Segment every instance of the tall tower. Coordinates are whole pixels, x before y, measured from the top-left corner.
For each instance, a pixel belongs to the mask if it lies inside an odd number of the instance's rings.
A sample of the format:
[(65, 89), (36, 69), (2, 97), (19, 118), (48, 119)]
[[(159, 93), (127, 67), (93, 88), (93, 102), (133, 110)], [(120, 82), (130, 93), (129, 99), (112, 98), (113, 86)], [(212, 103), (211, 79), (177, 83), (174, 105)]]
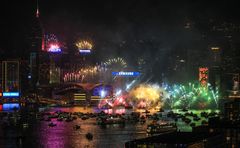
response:
[(213, 86), (215, 91), (220, 89), (221, 77), (220, 73), (221, 69), (220, 64), (221, 66), (221, 51), (220, 47), (211, 47), (212, 62), (211, 71), (210, 69), (212, 84)]
[(28, 77), (29, 81), (29, 85), (31, 89), (36, 90), (37, 85), (39, 82), (39, 70), (41, 69), (40, 64), (41, 66), (41, 59), (39, 58), (41, 51), (44, 47), (44, 32), (40, 19), (40, 14), (38, 0), (36, 2), (36, 8), (35, 15), (33, 18), (32, 25), (32, 29), (30, 37), (31, 46), (30, 47), (29, 67), (30, 68)]

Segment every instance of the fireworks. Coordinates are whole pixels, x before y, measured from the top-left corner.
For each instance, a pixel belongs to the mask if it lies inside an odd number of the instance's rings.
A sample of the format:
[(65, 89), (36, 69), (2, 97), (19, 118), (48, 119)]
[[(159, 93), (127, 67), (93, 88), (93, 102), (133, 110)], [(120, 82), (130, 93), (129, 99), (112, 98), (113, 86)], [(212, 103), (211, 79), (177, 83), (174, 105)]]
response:
[(61, 52), (60, 44), (57, 38), (54, 34), (48, 34), (50, 35), (45, 35), (45, 39), (46, 41), (45, 44), (46, 42), (45, 47), (47, 51), (48, 52)]
[(49, 44), (48, 52), (61, 52), (61, 50), (58, 44), (51, 44), (50, 46)]
[(208, 87), (202, 87), (199, 85), (192, 83), (187, 84), (189, 85), (174, 85), (171, 87), (165, 88), (169, 93), (169, 94), (168, 98), (164, 101), (166, 104), (172, 108), (207, 108), (215, 106), (216, 108), (218, 105), (219, 94), (218, 90), (214, 91), (212, 88), (210, 84), (208, 84)]
[(91, 44), (89, 41), (87, 41), (83, 40), (85, 41), (80, 41), (75, 44), (78, 48), (80, 50), (92, 50), (93, 48), (92, 42)]
[(104, 65), (108, 68), (113, 69), (123, 69), (127, 67), (127, 64), (124, 59), (123, 59), (119, 57), (111, 59), (110, 59), (105, 62), (104, 61)]
[(141, 85), (130, 91), (129, 95), (129, 99), (128, 101), (132, 102), (132, 103), (136, 108), (136, 106), (142, 108), (148, 108), (148, 109), (156, 107), (161, 105), (161, 97), (162, 91), (159, 86), (155, 85)]
[(98, 76), (99, 68), (96, 66), (93, 67), (83, 68), (77, 71), (69, 73), (66, 73), (63, 78), (64, 82), (83, 82), (87, 80), (89, 81), (95, 78), (96, 78), (97, 74)]
[(141, 108), (150, 109), (159, 107), (160, 108), (164, 107), (165, 108), (177, 109), (184, 108), (194, 109), (198, 109), (217, 108), (219, 99), (219, 90), (217, 89), (214, 91), (211, 85), (209, 83), (207, 87), (202, 87), (198, 84), (190, 83), (187, 85), (182, 85), (164, 86), (160, 87), (159, 85), (146, 84), (142, 84), (132, 89), (124, 94), (117, 89), (115, 95), (117, 96), (111, 100), (100, 102), (107, 104), (112, 107), (121, 106), (131, 106), (135, 108)]

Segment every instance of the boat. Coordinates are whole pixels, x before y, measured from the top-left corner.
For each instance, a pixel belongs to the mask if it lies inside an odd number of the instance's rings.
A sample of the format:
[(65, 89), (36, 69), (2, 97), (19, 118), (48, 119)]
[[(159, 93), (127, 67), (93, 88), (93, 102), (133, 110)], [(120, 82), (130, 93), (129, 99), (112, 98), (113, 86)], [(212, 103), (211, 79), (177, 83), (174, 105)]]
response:
[(86, 136), (86, 137), (88, 140), (92, 140), (93, 139), (93, 135), (91, 133), (87, 133)]
[(191, 123), (190, 125), (191, 127), (195, 127), (196, 125), (196, 123)]
[(80, 125), (75, 125), (74, 128), (76, 130), (80, 129)]
[(74, 120), (70, 117), (68, 117), (64, 120), (67, 122), (70, 122)]
[(106, 124), (104, 125), (109, 124), (124, 124), (125, 122), (125, 120), (123, 118), (119, 117), (110, 117), (108, 118), (98, 118), (97, 122), (99, 123), (97, 124)]
[(90, 118), (86, 115), (83, 115), (81, 119), (84, 120), (86, 120)]
[(56, 124), (52, 122), (47, 125), (51, 127), (52, 127), (56, 126)]
[(141, 116), (139, 121), (142, 125), (143, 124), (146, 122), (146, 118), (143, 116)]
[(172, 132), (177, 131), (177, 127), (176, 124), (170, 123), (159, 124), (157, 123), (153, 123), (147, 126), (147, 134), (158, 134), (168, 132)]
[(59, 117), (58, 119), (57, 117), (57, 121), (63, 121), (63, 118)]

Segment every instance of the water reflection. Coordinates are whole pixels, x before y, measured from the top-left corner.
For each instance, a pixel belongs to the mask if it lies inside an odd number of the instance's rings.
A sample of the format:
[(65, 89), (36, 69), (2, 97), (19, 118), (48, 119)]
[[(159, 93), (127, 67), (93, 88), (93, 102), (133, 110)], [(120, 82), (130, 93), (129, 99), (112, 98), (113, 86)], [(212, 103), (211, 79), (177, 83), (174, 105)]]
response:
[[(124, 143), (134, 139), (146, 137), (146, 125), (153, 121), (151, 119), (147, 120), (145, 124), (127, 122), (126, 124), (112, 125), (103, 126), (97, 125), (96, 118), (90, 118), (86, 120), (82, 118), (78, 118), (70, 122), (62, 121), (58, 121), (54, 118), (50, 121), (33, 121), (29, 120), (29, 128), (21, 128), (13, 126), (6, 128), (0, 128), (0, 147), (18, 147), (23, 148), (27, 147), (52, 148), (82, 148), (86, 147), (111, 148), (124, 147)], [(95, 112), (99, 112), (103, 111), (96, 108), (70, 107), (61, 108), (49, 108), (45, 111), (54, 113), (58, 111), (67, 112), (81, 112), (86, 113)], [(178, 130), (183, 131), (190, 131), (192, 130), (191, 126), (190, 126), (180, 119), (177, 122)], [(198, 121), (194, 121), (195, 125), (200, 125), (203, 120), (208, 120), (203, 117)], [(93, 139), (89, 141), (86, 137), (87, 133), (93, 133)], [(161, 120), (169, 120), (164, 112)], [(48, 126), (51, 122), (57, 125), (53, 127)], [(198, 115), (203, 111), (192, 111)], [(76, 125), (80, 125), (81, 128), (76, 130)], [(131, 113), (131, 110), (125, 110), (126, 113)], [(188, 117), (192, 120), (194, 118)], [(0, 120), (4, 121), (3, 118)], [(32, 119), (32, 116), (29, 117)]]
[[(38, 134), (36, 138), (40, 140), (38, 142), (40, 145), (40, 147), (58, 148), (65, 147), (72, 147), (76, 148), (85, 147), (95, 147), (104, 148), (111, 147), (109, 148), (116, 147), (124, 147), (124, 143), (127, 141), (138, 138), (145, 137), (146, 135), (145, 131), (146, 127), (141, 125), (135, 124), (128, 124), (124, 126), (122, 125), (111, 125), (103, 127), (96, 124), (96, 119), (92, 118), (85, 120), (79, 118), (76, 120), (71, 121), (73, 122), (58, 121), (53, 118), (51, 122), (58, 124), (54, 127), (48, 127), (49, 122), (41, 121), (36, 128)], [(67, 112), (86, 112), (101, 111), (95, 109), (89, 108), (74, 107), (70, 108), (52, 108), (48, 110), (52, 112), (61, 110)], [(88, 140), (85, 135), (89, 132), (93, 134), (93, 140)], [(74, 125), (79, 125), (82, 127), (78, 130), (74, 129)]]

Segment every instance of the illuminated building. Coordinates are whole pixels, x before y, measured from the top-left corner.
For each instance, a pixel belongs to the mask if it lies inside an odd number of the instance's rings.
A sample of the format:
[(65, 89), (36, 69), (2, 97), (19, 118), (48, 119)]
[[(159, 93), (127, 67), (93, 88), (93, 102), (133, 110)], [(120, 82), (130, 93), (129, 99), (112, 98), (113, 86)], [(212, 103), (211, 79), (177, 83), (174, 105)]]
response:
[(37, 2), (37, 6), (35, 16), (33, 17), (32, 24), (31, 33), (29, 38), (30, 40), (30, 48), (29, 67), (29, 73), (28, 77), (29, 81), (29, 88), (35, 90), (37, 85), (39, 81), (39, 71), (41, 67), (38, 65), (40, 64), (39, 59), (40, 59), (39, 55), (41, 50), (44, 49), (44, 32), (40, 19), (40, 14), (38, 6), (38, 0)]
[(49, 83), (52, 84), (59, 84), (60, 82), (60, 68), (56, 66), (54, 61), (55, 60), (51, 59), (50, 64), (49, 79)]
[(49, 54), (45, 52), (41, 52), (43, 51), (39, 52), (39, 62), (38, 66), (39, 64), (38, 77), (38, 85), (48, 85), (50, 80), (50, 63)]
[(30, 53), (29, 66), (29, 72), (28, 76), (30, 88), (31, 88), (35, 89), (36, 83), (37, 85), (38, 77), (38, 68), (37, 57), (38, 59), (37, 55), (38, 56), (36, 52), (32, 52)]
[(239, 82), (240, 79), (239, 74), (232, 74), (233, 76), (231, 81), (233, 82), (232, 86), (232, 90), (230, 92), (229, 90), (228, 99), (231, 100), (240, 100), (239, 84), (240, 80)]
[(208, 83), (208, 68), (206, 67), (202, 67), (200, 68), (199, 69), (199, 81), (201, 86), (203, 87), (207, 87)]
[(18, 103), (20, 95), (20, 88), (21, 90), (20, 83), (20, 72), (19, 74), (20, 68), (20, 62), (17, 60), (14, 60), (10, 61), (3, 61), (2, 64), (2, 90), (1, 94), (3, 106), (2, 105), (3, 110), (7, 110), (18, 109), (19, 107), (19, 103)]
[(210, 81), (215, 91), (218, 90), (220, 90), (221, 84), (221, 48), (216, 46), (217, 47), (211, 47), (212, 62), (210, 70)]
[[(222, 147), (237, 148), (239, 148), (240, 144), (239, 142), (240, 140), (240, 126), (239, 121), (237, 122), (231, 122), (230, 120), (222, 119), (219, 117), (211, 117), (213, 118), (209, 118), (208, 125), (205, 125), (193, 127), (193, 132), (198, 133), (221, 133), (224, 137), (224, 139), (221, 139), (224, 141), (224, 145), (220, 146)], [(217, 146), (212, 146), (215, 147)]]
[(2, 84), (3, 92), (20, 92), (20, 83), (19, 68), (20, 66), (19, 61), (3, 61), (2, 64)]
[(240, 100), (234, 100), (236, 101), (232, 101), (225, 103), (225, 117), (226, 119), (234, 122), (236, 121), (240, 121)]

